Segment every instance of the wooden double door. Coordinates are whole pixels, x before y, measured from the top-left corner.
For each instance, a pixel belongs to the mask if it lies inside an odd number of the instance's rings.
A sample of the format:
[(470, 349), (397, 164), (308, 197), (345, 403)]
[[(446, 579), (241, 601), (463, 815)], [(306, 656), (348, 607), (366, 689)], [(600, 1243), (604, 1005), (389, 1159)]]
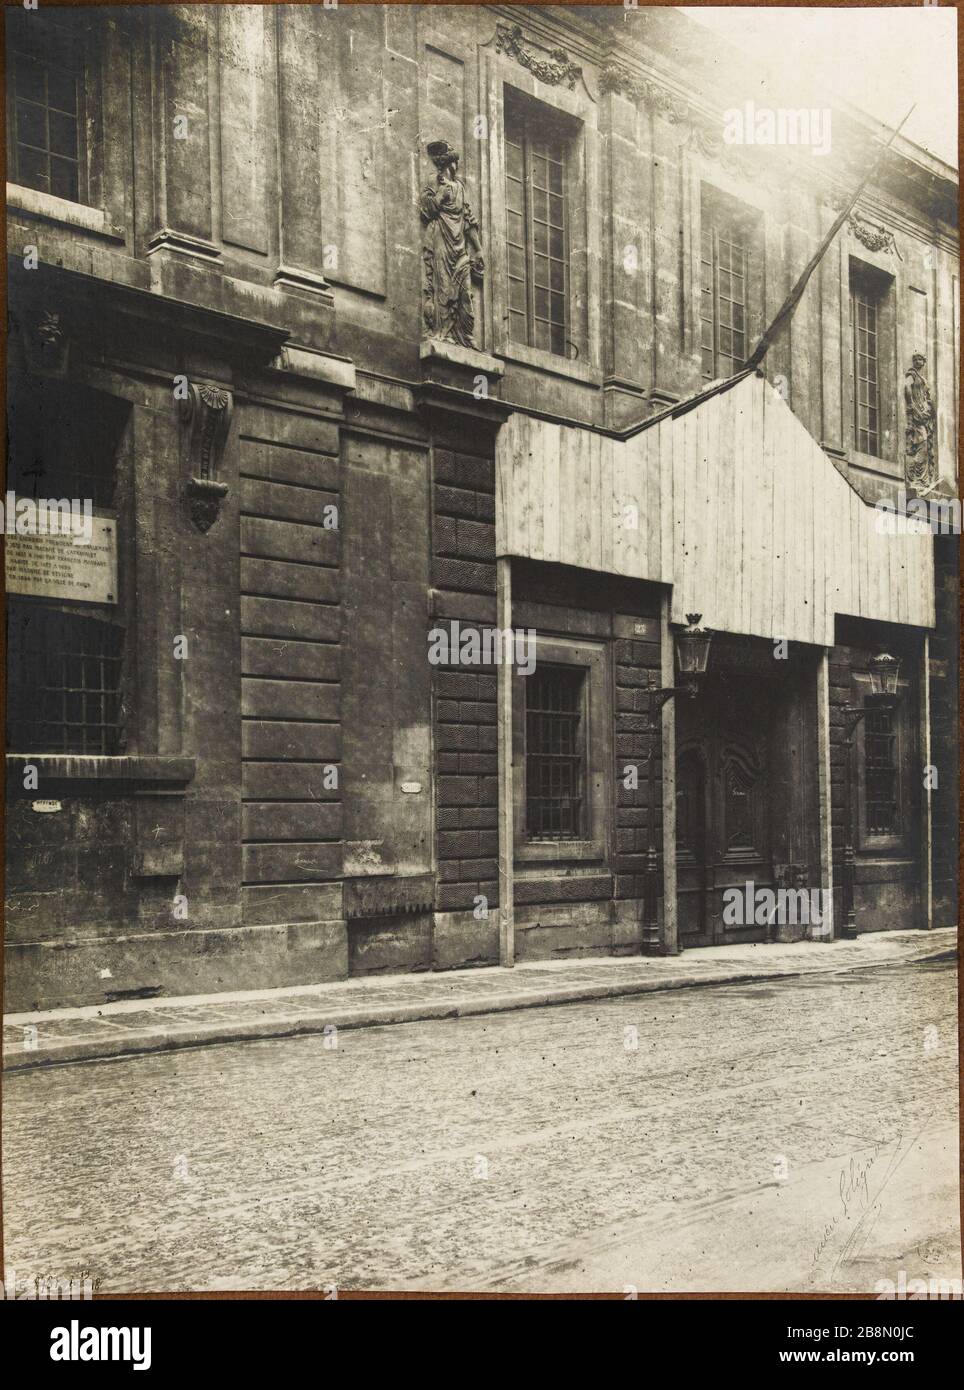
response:
[(774, 887), (771, 828), (773, 812), (772, 746), (775, 714), (774, 692), (767, 682), (722, 679), (708, 680), (695, 699), (676, 700), (676, 791), (677, 903), (680, 946), (685, 947), (767, 939), (767, 928), (751, 921), (724, 924), (724, 890), (735, 886), (743, 891), (748, 880), (758, 888)]

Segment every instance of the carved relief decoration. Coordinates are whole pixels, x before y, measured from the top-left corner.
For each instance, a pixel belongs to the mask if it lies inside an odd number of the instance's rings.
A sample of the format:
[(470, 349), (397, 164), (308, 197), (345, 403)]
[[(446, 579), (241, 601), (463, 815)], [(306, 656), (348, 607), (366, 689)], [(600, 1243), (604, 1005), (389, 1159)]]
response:
[(937, 481), (936, 413), (930, 390), (923, 374), (927, 362), (923, 354), (915, 353), (905, 375), (904, 395), (906, 411), (904, 473), (907, 484), (919, 490), (930, 489)]
[(599, 81), (601, 91), (618, 93), (637, 104), (643, 104), (656, 113), (662, 115), (672, 124), (692, 124), (695, 114), (688, 102), (677, 97), (667, 89), (645, 78), (639, 78), (611, 63), (601, 70)]
[(882, 226), (873, 224), (863, 219), (858, 214), (852, 213), (848, 220), (849, 231), (866, 248), (875, 252), (882, 251), (893, 252), (902, 260), (893, 232)]
[(685, 100), (659, 84), (645, 78), (640, 78), (611, 63), (601, 69), (599, 80), (600, 90), (604, 93), (615, 92), (679, 128), (681, 133), (681, 145), (694, 149), (703, 155), (714, 160), (736, 177), (747, 180), (757, 177), (761, 171), (736, 155), (723, 141), (722, 132), (709, 126), (705, 115)]
[(420, 200), (420, 210), (424, 231), (422, 256), (424, 272), (423, 299), (423, 322), (428, 337), (475, 348), (475, 319), (472, 282), (483, 280), (484, 262), (478, 221), (471, 209), (463, 182), (458, 176), (459, 154), (445, 141), (434, 141), (427, 146), (427, 152), (438, 170), (436, 180), (424, 188)]
[(508, 55), (529, 71), (540, 81), (550, 85), (563, 85), (571, 91), (575, 88), (576, 81), (582, 77), (582, 69), (571, 62), (567, 53), (561, 47), (549, 50), (547, 59), (537, 58), (524, 44), (524, 36), (520, 25), (499, 22), (496, 27), (496, 52)]
[(29, 314), (21, 324), (21, 342), (28, 369), (46, 376), (63, 377), (67, 369), (70, 343), (60, 314), (46, 308)]
[(726, 744), (721, 751), (720, 779), (722, 796), (721, 813), (722, 846), (725, 853), (756, 854), (763, 855), (765, 847), (766, 802), (763, 769), (765, 765), (765, 748), (759, 738), (753, 741), (755, 746)]
[(221, 505), (228, 491), (227, 485), (216, 479), (227, 437), (233, 405), (231, 391), (217, 385), (191, 382), (188, 386), (188, 397), (181, 402), (181, 414), (188, 471), (187, 498), (190, 516), (196, 528), (205, 534), (218, 519)]

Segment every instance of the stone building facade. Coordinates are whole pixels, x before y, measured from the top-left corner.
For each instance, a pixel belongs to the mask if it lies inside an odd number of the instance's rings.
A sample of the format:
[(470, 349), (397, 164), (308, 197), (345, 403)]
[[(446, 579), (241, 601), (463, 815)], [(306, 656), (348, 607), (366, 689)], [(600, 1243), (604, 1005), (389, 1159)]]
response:
[[(90, 500), (116, 582), (85, 601), (61, 581), (8, 580), (6, 994), (9, 1009), (306, 983), (389, 969), (440, 969), (554, 955), (659, 952), (729, 940), (842, 934), (847, 915), (841, 887), (852, 859), (853, 930), (946, 925), (956, 917), (957, 537), (877, 537), (874, 504), (908, 490), (957, 493), (958, 289), (956, 171), (898, 136), (756, 376), (740, 368), (889, 133), (853, 109), (834, 109), (832, 150), (724, 140), (725, 112), (766, 100), (759, 73), (675, 10), (345, 5), (144, 6), (8, 12), (9, 491)], [(816, 927), (725, 922), (721, 893), (744, 882), (831, 890), (835, 909)], [(429, 654), (433, 636), (498, 629), (533, 634), (536, 670)], [(696, 700), (655, 696), (674, 684), (674, 639), (691, 601), (715, 636)], [(882, 649), (900, 658), (900, 705), (849, 724)]]

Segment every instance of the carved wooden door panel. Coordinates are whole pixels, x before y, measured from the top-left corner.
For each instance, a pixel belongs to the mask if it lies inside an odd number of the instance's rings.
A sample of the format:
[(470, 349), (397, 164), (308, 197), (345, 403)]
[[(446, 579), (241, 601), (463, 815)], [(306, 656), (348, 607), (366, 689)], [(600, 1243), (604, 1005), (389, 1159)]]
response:
[[(715, 772), (712, 865), (708, 875), (711, 885), (710, 899), (707, 905), (714, 941), (766, 939), (766, 927), (755, 923), (751, 909), (748, 921), (726, 924), (723, 919), (726, 889), (738, 888), (743, 895), (747, 881), (760, 889), (774, 886), (769, 831), (769, 803), (767, 741), (763, 733), (747, 736), (726, 728), (719, 730), (714, 749), (714, 768)], [(747, 720), (748, 728), (754, 728), (753, 721)]]
[(768, 752), (769, 704), (748, 690), (724, 691), (707, 688), (694, 700), (678, 705), (677, 772), (677, 898), (680, 944), (686, 946), (718, 944), (728, 940), (766, 939), (766, 927), (752, 921), (724, 924), (724, 890), (735, 886), (743, 893), (747, 881), (760, 888), (774, 886), (769, 833), (769, 763)]

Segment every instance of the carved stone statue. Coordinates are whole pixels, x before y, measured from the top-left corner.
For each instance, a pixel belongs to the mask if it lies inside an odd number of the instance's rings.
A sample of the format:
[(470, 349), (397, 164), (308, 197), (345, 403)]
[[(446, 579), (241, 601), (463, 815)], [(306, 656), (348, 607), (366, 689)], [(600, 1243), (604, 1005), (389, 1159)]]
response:
[(471, 210), (462, 181), (457, 176), (459, 155), (446, 141), (434, 141), (427, 146), (427, 152), (438, 170), (436, 181), (425, 188), (420, 198), (420, 211), (425, 230), (423, 253), (425, 276), (423, 319), (430, 337), (474, 348), (474, 316), (472, 280), (480, 281), (485, 271), (478, 222)]
[(934, 405), (923, 371), (927, 361), (921, 353), (915, 353), (905, 375), (904, 393), (906, 417), (905, 454), (905, 475), (907, 483), (919, 488), (931, 487), (936, 481), (936, 443), (935, 436), (936, 418)]

